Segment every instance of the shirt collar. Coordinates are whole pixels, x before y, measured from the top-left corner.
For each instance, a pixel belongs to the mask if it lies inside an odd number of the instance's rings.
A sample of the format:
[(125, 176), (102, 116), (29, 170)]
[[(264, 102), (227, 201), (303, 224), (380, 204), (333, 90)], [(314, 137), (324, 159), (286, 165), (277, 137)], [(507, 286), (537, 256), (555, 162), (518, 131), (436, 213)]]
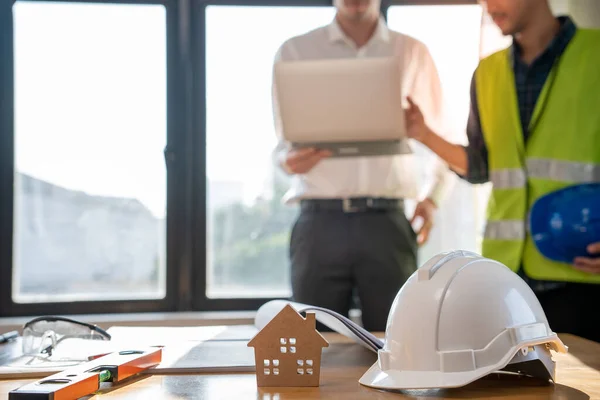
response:
[[(549, 53), (556, 55), (561, 55), (571, 40), (575, 35), (577, 28), (573, 20), (567, 16), (560, 16), (558, 19), (561, 26), (557, 34), (543, 53), (542, 56)], [(511, 47), (511, 59), (513, 63), (518, 60), (519, 60), (520, 48), (516, 40), (513, 40), (513, 44)]]
[[(384, 19), (380, 15), (377, 26), (373, 35), (369, 42), (374, 41), (378, 41), (386, 43), (390, 41), (390, 32), (388, 27)], [(335, 18), (327, 27), (328, 36), (331, 42), (337, 42), (341, 41), (350, 42), (352, 41), (348, 38), (339, 25)]]

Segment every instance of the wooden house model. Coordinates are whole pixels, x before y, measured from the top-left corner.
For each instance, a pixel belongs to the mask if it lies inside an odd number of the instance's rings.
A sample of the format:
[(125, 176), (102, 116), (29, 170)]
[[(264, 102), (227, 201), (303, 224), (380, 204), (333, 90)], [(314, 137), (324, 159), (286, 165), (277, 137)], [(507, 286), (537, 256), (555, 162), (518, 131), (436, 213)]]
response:
[(322, 348), (330, 345), (316, 329), (316, 319), (314, 313), (307, 313), (306, 318), (302, 317), (293, 307), (287, 305), (249, 341), (248, 346), (254, 348), (256, 368), (257, 386), (262, 387), (279, 387), (286, 386), (290, 387), (319, 386)]

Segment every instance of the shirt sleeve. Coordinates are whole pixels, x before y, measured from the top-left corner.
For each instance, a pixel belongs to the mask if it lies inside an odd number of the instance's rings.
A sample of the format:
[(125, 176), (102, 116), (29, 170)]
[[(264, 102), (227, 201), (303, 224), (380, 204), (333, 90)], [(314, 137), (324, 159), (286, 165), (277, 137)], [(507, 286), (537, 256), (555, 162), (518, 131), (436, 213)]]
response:
[(466, 176), (458, 175), (462, 178), (473, 184), (487, 183), (489, 179), (488, 158), (488, 151), (486, 146), (480, 121), (480, 117), (478, 107), (475, 80), (475, 73), (471, 81), (470, 94), (470, 111), (467, 126), (467, 132), (468, 144), (465, 148), (467, 155), (468, 165)]
[(277, 52), (274, 58), (272, 74), (271, 96), (272, 98), (272, 109), (274, 128), (277, 140), (277, 144), (272, 152), (272, 158), (275, 165), (279, 170), (289, 175), (290, 173), (285, 167), (284, 161), (287, 154), (288, 148), (287, 142), (283, 138), (283, 131), (281, 118), (277, 98), (277, 91), (274, 72), (276, 63), (284, 59), (283, 54), (285, 43)]
[[(448, 124), (446, 123), (444, 115), (444, 98), (438, 70), (432, 57), (426, 45), (419, 43), (416, 47), (416, 53), (410, 62), (417, 62), (413, 70), (415, 74), (411, 90), (409, 92), (414, 101), (420, 108), (423, 113), (426, 122), (430, 128), (444, 136), (449, 140)], [(446, 163), (436, 155), (431, 152), (433, 173), (433, 179), (430, 185), (426, 190), (426, 197), (432, 200), (438, 207), (443, 201), (452, 186), (452, 180), (453, 176)]]

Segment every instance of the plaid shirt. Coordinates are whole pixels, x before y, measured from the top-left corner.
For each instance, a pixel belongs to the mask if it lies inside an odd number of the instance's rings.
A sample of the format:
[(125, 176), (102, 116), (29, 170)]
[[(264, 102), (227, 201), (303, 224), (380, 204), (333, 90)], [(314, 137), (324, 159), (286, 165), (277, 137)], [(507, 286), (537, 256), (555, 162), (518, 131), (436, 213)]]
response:
[[(559, 17), (561, 27), (558, 33), (543, 53), (529, 65), (521, 60), (519, 45), (514, 40), (510, 52), (515, 78), (515, 83), (523, 135), (526, 142), (530, 133), (528, 128), (538, 98), (554, 64), (561, 56), (576, 32), (576, 27), (573, 21), (568, 17)], [(477, 184), (489, 181), (488, 154), (481, 127), (477, 101), (475, 78), (474, 74), (471, 84), (471, 105), (467, 128), (467, 133), (469, 145), (465, 147), (468, 159), (468, 170), (466, 176), (462, 177), (471, 183)], [(531, 286), (534, 290), (539, 291), (548, 290), (565, 284), (558, 282), (551, 282), (535, 281), (525, 276), (521, 269), (519, 273)]]

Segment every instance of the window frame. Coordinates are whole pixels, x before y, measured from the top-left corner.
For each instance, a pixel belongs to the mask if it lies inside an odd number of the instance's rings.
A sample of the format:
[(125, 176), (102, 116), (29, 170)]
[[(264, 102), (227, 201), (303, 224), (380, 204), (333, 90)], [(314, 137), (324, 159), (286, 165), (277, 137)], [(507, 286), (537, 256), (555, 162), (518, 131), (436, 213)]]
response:
[[(161, 4), (166, 8), (167, 28), (167, 144), (164, 152), (167, 171), (166, 297), (159, 300), (136, 300), (57, 302), (20, 304), (12, 301), (12, 285), (14, 150), (14, 95), (13, 34), (12, 6), (16, 0), (0, 3), (0, 94), (0, 193), (8, 194), (0, 197), (0, 316), (25, 316), (49, 314), (85, 314), (182, 311), (234, 311), (254, 310), (273, 298), (208, 298), (206, 294), (207, 273), (206, 144), (206, 6), (238, 6), (255, 7), (266, 6), (297, 7), (332, 6), (332, 0), (52, 0), (60, 3)], [(381, 0), (381, 14), (386, 20), (389, 7), (415, 5), (451, 5), (478, 4), (477, 0)], [(23, 0), (31, 2), (47, 0)]]
[[(0, 316), (26, 316), (48, 314), (84, 314), (171, 311), (185, 307), (185, 297), (190, 291), (183, 288), (181, 282), (186, 280), (186, 271), (190, 270), (188, 242), (173, 240), (178, 237), (186, 237), (189, 210), (185, 183), (189, 176), (186, 155), (182, 150), (187, 148), (187, 140), (191, 133), (186, 122), (186, 110), (179, 105), (185, 103), (183, 88), (186, 84), (180, 53), (180, 5), (178, 0), (51, 0), (58, 3), (119, 4), (162, 4), (166, 11), (167, 74), (166, 81), (167, 133), (165, 155), (167, 170), (166, 265), (166, 294), (163, 299), (141, 300), (109, 300), (65, 302), (17, 303), (12, 300), (13, 256), (14, 162), (14, 51), (13, 6), (17, 1), (0, 3), (0, 35), (3, 39), (0, 44), (0, 62), (0, 192), (7, 194), (0, 197)], [(29, 2), (43, 2), (46, 0), (25, 0)]]

